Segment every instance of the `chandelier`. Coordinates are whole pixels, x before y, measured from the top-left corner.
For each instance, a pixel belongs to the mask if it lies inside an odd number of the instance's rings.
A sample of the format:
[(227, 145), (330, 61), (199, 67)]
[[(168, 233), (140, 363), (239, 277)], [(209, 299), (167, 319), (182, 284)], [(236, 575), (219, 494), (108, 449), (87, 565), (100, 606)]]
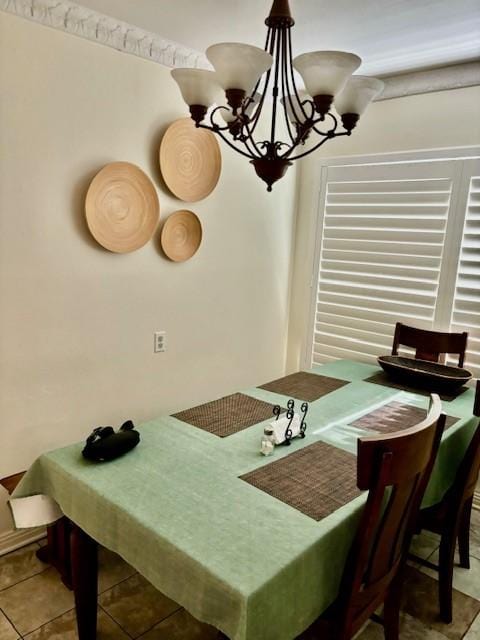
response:
[[(384, 83), (378, 79), (352, 74), (361, 65), (361, 58), (351, 53), (336, 51), (319, 51), (292, 57), (291, 29), (294, 23), (287, 0), (274, 0), (272, 8), (265, 22), (268, 28), (264, 49), (240, 43), (223, 43), (210, 46), (205, 54), (215, 70), (179, 68), (170, 72), (178, 85), (196, 126), (210, 130), (219, 135), (230, 147), (250, 160), (257, 174), (267, 185), (267, 190), (272, 191), (272, 184), (284, 176), (288, 168), (293, 162), (313, 152), (328, 140), (341, 136), (349, 136), (368, 105), (383, 89)], [(271, 116), (268, 125), (270, 133), (267, 139), (258, 138), (257, 128), (266, 102), (271, 106)], [(297, 87), (294, 69), (301, 76), (305, 89)], [(310, 135), (317, 136), (312, 145), (304, 146)], [(343, 125), (332, 111), (333, 105)]]

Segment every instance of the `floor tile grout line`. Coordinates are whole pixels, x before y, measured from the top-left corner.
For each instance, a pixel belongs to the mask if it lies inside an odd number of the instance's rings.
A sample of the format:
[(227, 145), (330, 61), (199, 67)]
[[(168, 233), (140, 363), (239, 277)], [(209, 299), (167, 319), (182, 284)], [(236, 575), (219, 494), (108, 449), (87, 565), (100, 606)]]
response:
[(472, 621), (468, 627), (463, 637), (464, 639), (469, 632), (476, 620), (479, 614), (472, 620)]
[[(439, 551), (440, 545), (439, 545), (427, 556), (426, 560), (428, 560), (429, 561), (436, 552)], [(480, 562), (480, 557), (476, 556), (474, 553), (470, 552), (470, 558), (474, 558)], [(458, 564), (454, 563), (454, 570), (459, 568), (463, 568)]]
[(3, 609), (0, 606), (0, 612), (3, 613), (3, 614), (14, 630), (17, 634), (18, 634), (19, 638), (23, 640), (23, 636), (16, 627), (12, 621)]
[[(24, 582), (37, 576), (52, 568), (56, 568), (52, 566), (54, 565), (49, 565), (41, 570), (20, 580), (5, 587), (0, 587), (0, 594), (5, 591)], [(117, 582), (98, 592), (99, 596), (103, 594), (107, 591), (120, 584), (124, 582), (138, 573), (135, 569), (134, 573), (127, 577), (122, 579), (118, 582)]]
[(470, 630), (471, 630), (473, 626), (476, 622), (477, 620), (480, 621), (480, 611), (474, 618), (471, 623), (466, 632), (465, 635), (467, 635)]
[(139, 573), (135, 570), (135, 572), (131, 575), (109, 586), (101, 591), (98, 591), (98, 598), (106, 593), (112, 589), (132, 578)]
[(133, 636), (125, 629), (124, 628), (108, 611), (107, 609), (102, 606), (102, 605), (98, 604), (98, 608), (106, 614), (129, 638), (133, 640)]
[(4, 587), (0, 588), (0, 594), (11, 588), (12, 588), (45, 572), (46, 571), (51, 568), (51, 565), (50, 565), (40, 571), (22, 579), (6, 587)]
[(150, 627), (143, 632), (140, 636), (136, 636), (133, 640), (141, 640), (141, 639), (144, 635), (148, 633), (158, 625), (169, 619), (171, 617), (177, 613), (182, 610), (182, 606), (178, 605), (178, 608), (166, 616), (162, 619), (157, 621)]
[(29, 635), (39, 630), (70, 612), (76, 608), (74, 606), (58, 615), (55, 616), (34, 629), (30, 630), (22, 636), (21, 635), (22, 640)]
[(429, 561), (431, 561), (430, 560), (440, 548), (440, 544), (438, 544), (438, 546), (427, 556), (426, 560)]
[[(58, 615), (45, 622), (39, 626), (33, 629), (28, 631), (27, 635), (32, 633), (38, 630), (70, 612), (75, 610), (75, 606)], [(109, 590), (122, 583), (130, 578), (126, 578), (98, 594), (98, 596), (107, 592)], [(108, 614), (110, 618), (112, 618), (117, 625), (131, 638), (130, 634), (122, 627), (113, 617)], [(97, 606), (101, 609), (107, 613), (105, 609), (100, 605), (98, 601), (98, 597), (97, 598)], [(14, 627), (16, 631), (20, 636), (21, 639), (23, 640), (23, 637), (18, 630)], [(26, 581), (23, 580), (16, 584)], [(72, 593), (73, 593), (73, 590), (68, 590)], [(6, 616), (10, 623), (10, 619)], [(12, 622), (12, 626), (14, 626)], [(75, 618), (76, 620), (76, 615)]]
[[(476, 621), (478, 617), (479, 620), (480, 618), (480, 611), (473, 619), (463, 635), (462, 638), (466, 638), (465, 637), (468, 633)], [(439, 545), (427, 558), (427, 560), (430, 560), (435, 553), (439, 550)], [(466, 594), (462, 591), (459, 592), (463, 594), (464, 595), (466, 595), (471, 598), (478, 601), (477, 598), (473, 598), (473, 597)], [(471, 556), (476, 558), (477, 557), (470, 553)]]
[[(53, 565), (48, 564), (45, 568), (40, 571), (22, 579), (6, 587), (0, 588), (0, 594), (14, 587), (40, 575), (50, 569), (54, 569)], [(26, 635), (30, 634), (38, 630), (76, 608), (73, 607), (50, 619), (37, 627), (28, 631)], [(98, 593), (98, 597), (134, 576), (137, 572), (135, 571), (132, 575), (117, 582)], [(10, 624), (21, 640), (25, 637), (23, 636), (0, 606), (0, 611), (3, 613)], [(121, 625), (113, 618), (112, 618), (128, 636), (131, 637)], [(100, 607), (99, 603), (96, 604)], [(102, 606), (102, 610), (104, 610)]]

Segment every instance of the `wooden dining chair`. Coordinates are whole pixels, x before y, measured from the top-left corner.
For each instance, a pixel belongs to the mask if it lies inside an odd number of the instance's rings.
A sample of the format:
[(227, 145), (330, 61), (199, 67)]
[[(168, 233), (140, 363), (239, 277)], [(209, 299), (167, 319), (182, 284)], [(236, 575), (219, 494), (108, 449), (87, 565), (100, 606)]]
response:
[(416, 328), (397, 322), (396, 324), (392, 348), (392, 355), (398, 355), (398, 346), (403, 345), (416, 349), (415, 358), (435, 362), (439, 362), (441, 354), (459, 354), (458, 366), (463, 367), (468, 337), (468, 332), (458, 333), (447, 333)]
[[(411, 558), (423, 565), (439, 572), (439, 598), (440, 616), (443, 621), (449, 624), (452, 620), (452, 588), (454, 560), (457, 540), (458, 540), (460, 567), (470, 569), (470, 554), (469, 550), (470, 520), (474, 494), (480, 471), (480, 420), (468, 448), (459, 466), (452, 486), (446, 493), (440, 503), (420, 511), (417, 530), (427, 530), (441, 535), (438, 565), (411, 554)], [(480, 381), (477, 382), (473, 414), (480, 417)]]
[(403, 571), (416, 517), (430, 476), (445, 424), (445, 417), (441, 412), (441, 403), (438, 395), (432, 395), (431, 408), (425, 420), (415, 426), (393, 434), (360, 438), (358, 442), (357, 485), (362, 490), (368, 490), (368, 498), (345, 567), (337, 599), (310, 628), (305, 635), (305, 639), (334, 640), (350, 640), (381, 604), (384, 603), (383, 623), (386, 640), (399, 640), (399, 614)]

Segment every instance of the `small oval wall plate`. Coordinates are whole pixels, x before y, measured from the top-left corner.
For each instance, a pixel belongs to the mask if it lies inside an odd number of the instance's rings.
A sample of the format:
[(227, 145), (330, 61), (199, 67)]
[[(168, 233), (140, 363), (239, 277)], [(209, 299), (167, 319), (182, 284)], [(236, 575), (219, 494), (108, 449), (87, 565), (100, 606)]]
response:
[(161, 242), (162, 248), (167, 257), (173, 261), (180, 262), (190, 259), (197, 252), (202, 240), (202, 227), (199, 218), (192, 211), (186, 210), (179, 210), (172, 214), (166, 221), (163, 227), (161, 235)]

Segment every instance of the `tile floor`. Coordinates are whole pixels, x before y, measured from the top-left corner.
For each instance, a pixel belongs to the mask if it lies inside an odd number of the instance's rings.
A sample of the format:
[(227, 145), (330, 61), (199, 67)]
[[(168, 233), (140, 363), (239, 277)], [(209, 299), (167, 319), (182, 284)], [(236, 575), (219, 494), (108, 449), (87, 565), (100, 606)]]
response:
[[(100, 554), (98, 640), (217, 640), (217, 630), (197, 621), (178, 605), (161, 594), (119, 557), (103, 549)], [(34, 554), (40, 545), (35, 543), (0, 558), (0, 640), (77, 640), (72, 594), (64, 587), (55, 571), (38, 560)], [(471, 541), (471, 570), (456, 568), (454, 582), (454, 622), (447, 626), (438, 620), (436, 582), (431, 571), (413, 566), (409, 568), (402, 615), (401, 640), (480, 640), (480, 512), (474, 512)], [(432, 535), (424, 535), (415, 539), (415, 554), (433, 559), (438, 550), (438, 539)], [(383, 640), (383, 629), (371, 622), (358, 636), (356, 640)]]

